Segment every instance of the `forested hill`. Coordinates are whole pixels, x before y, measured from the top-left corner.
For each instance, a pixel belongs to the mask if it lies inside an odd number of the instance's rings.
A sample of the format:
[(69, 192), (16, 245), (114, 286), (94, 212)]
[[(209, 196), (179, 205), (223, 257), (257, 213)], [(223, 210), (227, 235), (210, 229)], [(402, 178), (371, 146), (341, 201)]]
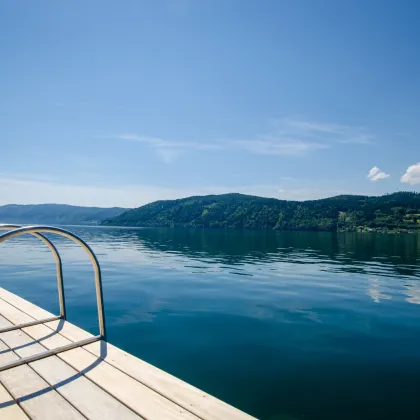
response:
[(123, 208), (109, 208), (85, 207), (57, 204), (21, 205), (11, 204), (9, 205), (0, 206), (0, 223), (31, 224), (99, 224), (106, 219), (118, 216), (128, 210)]
[(324, 199), (300, 202), (274, 199), (238, 194), (199, 196), (175, 200), (159, 201), (128, 211), (114, 218), (106, 220), (103, 224), (108, 225), (158, 227), (192, 227), (254, 229), (287, 230), (305, 230), (326, 231), (372, 229), (379, 230), (418, 230), (420, 226), (420, 193), (399, 192), (378, 197), (343, 195)]

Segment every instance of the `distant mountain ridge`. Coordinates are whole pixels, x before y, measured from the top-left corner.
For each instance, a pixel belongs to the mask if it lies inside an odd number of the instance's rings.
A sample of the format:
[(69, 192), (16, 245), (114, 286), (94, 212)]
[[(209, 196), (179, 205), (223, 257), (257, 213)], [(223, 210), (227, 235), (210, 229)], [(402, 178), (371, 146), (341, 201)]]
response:
[(235, 193), (219, 195), (197, 196), (174, 200), (159, 201), (126, 211), (120, 215), (104, 221), (103, 225), (154, 227), (232, 228), (241, 229), (337, 231), (370, 230), (396, 230), (407, 231), (420, 229), (420, 194), (412, 192), (398, 192), (381, 196), (366, 196), (344, 195), (323, 199), (298, 202), (244, 195)]
[(76, 206), (60, 204), (49, 204), (23, 205), (9, 204), (0, 206), (0, 223), (31, 224), (99, 224), (103, 221), (110, 218), (117, 217), (128, 209), (116, 207), (112, 208), (88, 207)]

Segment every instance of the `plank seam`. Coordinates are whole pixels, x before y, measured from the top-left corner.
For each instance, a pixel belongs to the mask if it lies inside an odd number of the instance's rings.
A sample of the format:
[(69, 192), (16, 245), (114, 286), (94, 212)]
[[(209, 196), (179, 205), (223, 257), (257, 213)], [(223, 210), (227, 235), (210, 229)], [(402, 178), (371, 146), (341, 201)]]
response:
[[(79, 347), (87, 352), (100, 359), (105, 363), (115, 369), (142, 385), (179, 407), (185, 410), (194, 416), (201, 420), (208, 420), (207, 416), (204, 417), (191, 409), (186, 403), (179, 403), (155, 388), (145, 383), (119, 367), (109, 362), (88, 349), (84, 347)], [(102, 388), (102, 386), (80, 372), (79, 373), (84, 376), (93, 383), (102, 389), (114, 398), (127, 407), (132, 411), (141, 416), (141, 414), (135, 411), (106, 390)], [(0, 299), (26, 315), (32, 319), (37, 319), (12, 303), (8, 301), (6, 297), (0, 297)], [(43, 324), (54, 333), (59, 335), (71, 342), (75, 341), (67, 337), (49, 325)], [(245, 413), (233, 406), (229, 407), (248, 418), (252, 419), (253, 417), (246, 413)], [(36, 307), (36, 305), (4, 289), (1, 289), (17, 298), (22, 300)], [(217, 398), (203, 391), (198, 389), (199, 392), (202, 392), (224, 405), (225, 403)], [(68, 364), (65, 360), (61, 359), (60, 355), (56, 355), (63, 361)], [(90, 333), (82, 329), (80, 330), (91, 335)], [(37, 342), (42, 345), (37, 339), (31, 336)], [(162, 371), (168, 375), (173, 376), (169, 373)], [(69, 323), (70, 325), (74, 325), (76, 328), (80, 328), (73, 324)], [(175, 377), (175, 378), (181, 381), (183, 380)], [(69, 364), (70, 367), (75, 368)]]
[[(87, 420), (90, 420), (82, 413), (65, 397), (52, 385), (40, 374), (35, 370), (33, 368), (30, 364), (24, 364), (27, 366), (38, 376), (49, 386), (51, 387), (51, 389), (55, 391), (77, 411), (81, 416)], [(21, 358), (9, 345), (2, 340), (1, 340), (10, 350), (13, 353), (19, 358)], [(17, 400), (18, 405), (19, 404), (20, 407), (20, 405)]]
[[(6, 385), (1, 381), (0, 382), (2, 384), (6, 391), (15, 402), (18, 406), (28, 417), (31, 420), (33, 419), (26, 410), (22, 407), (20, 403), (13, 395), (8, 389)], [(0, 339), (1, 342), (14, 353), (16, 354), (4, 341)], [(3, 317), (4, 318), (13, 325), (16, 325), (9, 319), (6, 316), (2, 315)], [(21, 357), (17, 355), (19, 358)], [(3, 299), (0, 298), (2, 301)]]
[[(1, 381), (0, 382), (1, 384), (6, 391), (7, 393), (15, 403), (23, 412), (30, 420), (34, 420), (33, 419), (25, 409), (21, 406), (19, 402), (8, 389), (5, 384)], [(7, 347), (8, 347), (1, 339), (0, 341)]]
[[(64, 363), (68, 366), (104, 392), (111, 397), (127, 408), (132, 412), (139, 417), (144, 420), (148, 420), (145, 416), (141, 414), (134, 410), (125, 403), (115, 396), (109, 392), (100, 385), (88, 377), (78, 369), (71, 365), (63, 359), (62, 359), (59, 354), (51, 356), (53, 357), (57, 357)], [(26, 364), (53, 389), (71, 405), (85, 418), (88, 420), (90, 420), (82, 413), (60, 392), (59, 388), (56, 387), (45, 378), (39, 373), (30, 366), (30, 364)], [(44, 348), (48, 350), (48, 348), (42, 344), (39, 340), (30, 335), (28, 332), (20, 330), (22, 332), (32, 339)], [(1, 340), (1, 334), (0, 339), (18, 358), (21, 358), (12, 348)], [(0, 300), (2, 300), (29, 316), (32, 317), (30, 315), (8, 302), (1, 298)], [(10, 322), (11, 322), (7, 317), (2, 314), (0, 315)], [(73, 341), (63, 336), (61, 336), (71, 342)], [(53, 331), (51, 328), (45, 325), (48, 328)], [(85, 352), (86, 350), (81, 347)]]
[[(161, 396), (179, 407), (187, 411), (196, 417), (201, 420), (207, 420), (201, 416), (190, 409), (173, 400), (159, 391), (148, 385), (144, 383), (118, 367), (97, 356), (97, 355), (86, 348), (82, 347), (80, 348), (99, 358), (104, 362), (121, 372), (127, 376)], [(2, 297), (0, 299), (9, 304), (31, 318), (36, 319), (20, 308), (9, 302)], [(70, 341), (75, 342), (59, 332), (55, 330), (48, 325), (42, 324), (54, 332)], [(86, 378), (96, 385), (102, 388), (102, 387), (91, 379), (86, 376)], [(124, 405), (126, 405), (114, 396), (107, 391), (103, 390), (119, 401)], [(144, 416), (140, 413), (134, 412), (142, 417)], [(31, 336), (34, 340), (38, 342), (39, 341)], [(135, 411), (134, 410), (127, 406), (131, 411)], [(57, 355), (60, 359), (64, 361), (59, 355)], [(38, 343), (42, 345), (41, 341)], [(84, 376), (85, 376), (83, 373), (79, 372)], [(72, 367), (71, 365), (68, 366)]]
[[(85, 416), (75, 407), (56, 389), (47, 381), (46, 381), (44, 377), (37, 372), (28, 364), (26, 364), (33, 372), (43, 380), (65, 400), (78, 412), (82, 415), (82, 417), (88, 420), (86, 416)], [(32, 418), (21, 405), (20, 403), (7, 388), (5, 384), (3, 382), (2, 384), (7, 391), (12, 397), (21, 409), (26, 413), (31, 420)], [(1, 333), (0, 335), (0, 341), (14, 354), (20, 359), (21, 357), (14, 351), (12, 347), (11, 347), (1, 339)], [(8, 318), (5, 315), (1, 314), (5, 319), (13, 325), (18, 325), (16, 324), (15, 324)], [(11, 304), (10, 303), (1, 298), (0, 299), (5, 302)], [(47, 348), (44, 346), (36, 340), (42, 347)], [(31, 317), (30, 315), (22, 311), (22, 312)], [(12, 306), (16, 308), (13, 304)], [(23, 330), (22, 332), (26, 334)], [(35, 318), (32, 317), (34, 320)], [(33, 337), (29, 337), (32, 338), (33, 340)]]

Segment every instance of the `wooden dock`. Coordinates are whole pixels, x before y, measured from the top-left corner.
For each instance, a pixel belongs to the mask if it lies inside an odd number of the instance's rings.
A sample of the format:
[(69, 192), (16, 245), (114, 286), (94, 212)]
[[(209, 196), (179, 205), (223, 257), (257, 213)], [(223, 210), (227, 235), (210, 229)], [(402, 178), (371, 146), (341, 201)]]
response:
[[(0, 372), (0, 420), (43, 419), (96, 419), (100, 420), (127, 419), (163, 420), (167, 419), (210, 420), (250, 420), (254, 418), (239, 410), (134, 356), (104, 341), (99, 341), (94, 343)], [(0, 334), (0, 365), (90, 337), (89, 333), (66, 321), (59, 320), (36, 325)], [(54, 315), (0, 287), (0, 329), (53, 316)]]

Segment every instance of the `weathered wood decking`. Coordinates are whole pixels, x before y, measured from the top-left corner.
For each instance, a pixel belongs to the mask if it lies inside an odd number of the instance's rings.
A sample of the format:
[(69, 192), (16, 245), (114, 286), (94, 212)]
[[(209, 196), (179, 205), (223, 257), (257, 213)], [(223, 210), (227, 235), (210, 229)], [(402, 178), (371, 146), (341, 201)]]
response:
[[(252, 420), (252, 417), (173, 376), (131, 355), (108, 343), (101, 341), (37, 361), (0, 372), (0, 420), (41, 419), (96, 419), (100, 420), (121, 419), (134, 419), (161, 420), (169, 419), (208, 420)], [(2, 364), (90, 337), (89, 333), (66, 321), (55, 321), (0, 334), (0, 364)], [(0, 287), (0, 328), (46, 318), (52, 314)]]

